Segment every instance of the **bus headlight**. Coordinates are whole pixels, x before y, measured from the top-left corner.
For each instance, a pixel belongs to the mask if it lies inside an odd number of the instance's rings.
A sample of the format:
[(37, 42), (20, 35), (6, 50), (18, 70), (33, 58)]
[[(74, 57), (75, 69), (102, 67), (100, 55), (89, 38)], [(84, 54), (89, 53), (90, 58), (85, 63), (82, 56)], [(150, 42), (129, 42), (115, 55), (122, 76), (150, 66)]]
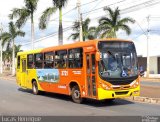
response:
[(133, 81), (130, 85), (130, 86), (135, 88), (136, 87), (139, 85), (139, 81), (137, 80)]
[(110, 90), (111, 89), (107, 84), (101, 83), (100, 82), (101, 87), (106, 90)]

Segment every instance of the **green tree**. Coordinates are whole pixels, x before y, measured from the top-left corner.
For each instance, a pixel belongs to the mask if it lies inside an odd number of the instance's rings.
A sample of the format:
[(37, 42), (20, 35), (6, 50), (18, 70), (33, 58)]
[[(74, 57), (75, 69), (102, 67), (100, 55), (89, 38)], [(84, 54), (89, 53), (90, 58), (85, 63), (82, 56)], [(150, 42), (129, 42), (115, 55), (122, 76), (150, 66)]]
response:
[(18, 29), (13, 22), (10, 22), (9, 25), (9, 32), (6, 32), (2, 33), (0, 38), (2, 39), (2, 45), (3, 47), (6, 43), (7, 47), (7, 49), (10, 49), (12, 45), (12, 75), (15, 75), (15, 46), (14, 41), (15, 43), (15, 39), (17, 36), (21, 36), (24, 37), (25, 33)]
[(3, 61), (6, 62), (4, 61), (11, 62), (12, 60), (12, 49), (10, 47), (8, 50), (7, 48), (4, 52), (3, 50)]
[[(3, 51), (3, 60), (4, 64), (7, 62), (12, 62), (12, 47), (8, 47), (8, 49), (7, 47), (5, 51)], [(20, 51), (21, 45), (17, 45), (19, 46), (15, 45), (15, 57), (16, 57), (18, 52)]]
[(17, 55), (17, 53), (21, 51), (20, 48), (21, 50), (21, 45), (15, 45), (15, 58)]
[(66, 3), (67, 5), (68, 0), (53, 0), (53, 7), (50, 7), (45, 10), (40, 18), (39, 28), (41, 29), (45, 29), (47, 26), (50, 16), (54, 13), (55, 13), (58, 8), (59, 10), (59, 24), (58, 35), (59, 45), (63, 45), (63, 33), (62, 18), (62, 8), (65, 7)]
[(117, 36), (116, 32), (120, 31), (118, 30), (122, 30), (125, 31), (128, 35), (132, 32), (131, 31), (130, 27), (126, 24), (130, 23), (134, 23), (134, 20), (133, 19), (128, 17), (124, 18), (121, 19), (120, 14), (120, 9), (119, 11), (118, 7), (114, 10), (110, 9), (112, 8), (107, 7), (103, 9), (108, 13), (108, 17), (104, 17), (100, 18), (99, 22), (98, 31), (99, 34), (101, 38), (116, 38)]
[[(89, 27), (90, 21), (90, 19), (88, 18), (82, 22), (82, 26), (83, 36), (83, 41), (85, 41), (87, 39), (92, 39), (96, 38), (96, 27)], [(79, 38), (79, 34), (80, 26), (79, 22), (75, 21), (73, 24), (72, 30), (76, 32), (74, 33), (73, 33), (68, 37), (71, 38), (74, 40), (75, 40)]]
[(15, 8), (13, 9), (11, 14), (9, 16), (10, 19), (17, 18), (18, 18), (16, 22), (16, 26), (19, 28), (23, 26), (23, 24), (24, 26), (26, 22), (30, 17), (31, 21), (31, 35), (32, 49), (34, 49), (34, 37), (35, 39), (34, 30), (34, 13), (37, 9), (37, 5), (39, 0), (24, 0), (25, 6), (21, 8)]

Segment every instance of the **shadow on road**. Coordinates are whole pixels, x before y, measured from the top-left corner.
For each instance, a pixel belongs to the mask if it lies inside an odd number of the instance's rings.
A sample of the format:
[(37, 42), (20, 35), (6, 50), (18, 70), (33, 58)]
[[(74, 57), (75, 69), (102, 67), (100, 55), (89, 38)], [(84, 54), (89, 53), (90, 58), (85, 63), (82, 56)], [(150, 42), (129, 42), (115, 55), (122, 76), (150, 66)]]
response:
[(108, 100), (100, 100), (102, 101), (88, 99), (82, 104), (84, 104), (95, 107), (99, 107), (112, 106), (117, 106), (124, 105), (133, 104), (135, 103), (127, 100), (121, 99), (116, 99), (112, 101)]
[[(101, 100), (101, 101), (90, 99), (84, 99), (83, 103), (81, 104), (95, 107), (99, 107), (112, 106), (117, 106), (124, 105), (133, 104), (135, 103), (127, 100), (121, 99), (116, 99), (112, 101), (108, 100)], [(40, 92), (40, 96), (51, 98), (55, 99), (62, 100), (70, 102), (72, 102), (72, 100), (70, 96), (61, 94), (46, 92)], [(32, 94), (32, 90), (19, 88), (18, 90), (22, 92), (26, 92), (27, 93)]]

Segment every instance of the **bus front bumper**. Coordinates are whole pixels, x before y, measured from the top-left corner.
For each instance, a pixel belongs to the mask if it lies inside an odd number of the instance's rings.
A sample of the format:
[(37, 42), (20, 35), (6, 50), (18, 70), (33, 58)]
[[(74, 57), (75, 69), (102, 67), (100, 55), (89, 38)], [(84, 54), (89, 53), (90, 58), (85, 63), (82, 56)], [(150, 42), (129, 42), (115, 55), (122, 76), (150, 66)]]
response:
[(140, 94), (140, 86), (139, 86), (136, 88), (124, 90), (113, 90), (115, 91), (109, 90), (105, 90), (102, 88), (98, 88), (98, 100), (109, 99), (117, 98), (121, 98), (133, 96), (139, 96)]

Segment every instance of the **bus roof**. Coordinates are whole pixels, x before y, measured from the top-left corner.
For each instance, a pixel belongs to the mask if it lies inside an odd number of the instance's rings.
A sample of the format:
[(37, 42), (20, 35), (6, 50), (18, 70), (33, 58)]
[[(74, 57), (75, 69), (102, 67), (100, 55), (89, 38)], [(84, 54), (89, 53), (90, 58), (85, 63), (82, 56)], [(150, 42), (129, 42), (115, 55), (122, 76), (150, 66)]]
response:
[(55, 46), (44, 48), (38, 49), (27, 51), (22, 52), (18, 52), (18, 55), (29, 54), (43, 52), (47, 52), (55, 50), (61, 50), (69, 48), (75, 48), (89, 46), (93, 45), (91, 46), (96, 46), (96, 44), (100, 41), (118, 41), (133, 42), (129, 40), (128, 40), (113, 38), (106, 38), (104, 39), (96, 39), (83, 42), (76, 42), (71, 44), (67, 44), (59, 46)]

